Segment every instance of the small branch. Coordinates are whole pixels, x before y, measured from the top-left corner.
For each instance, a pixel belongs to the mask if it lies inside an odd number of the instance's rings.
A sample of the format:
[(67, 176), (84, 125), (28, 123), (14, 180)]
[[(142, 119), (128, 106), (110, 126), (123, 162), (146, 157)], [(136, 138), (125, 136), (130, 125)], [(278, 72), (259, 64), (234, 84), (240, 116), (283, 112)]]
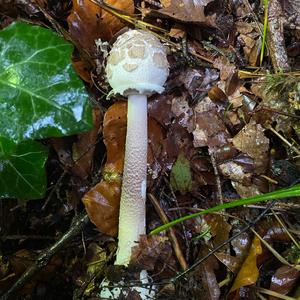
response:
[(285, 45), (284, 34), (284, 14), (280, 2), (277, 0), (269, 0), (268, 28), (267, 40), (270, 52), (270, 55), (273, 67), (277, 71), (281, 70), (286, 71), (290, 69), (290, 67), (288, 62), (288, 58)]
[(220, 177), (219, 174), (215, 157), (213, 152), (212, 149), (209, 149), (209, 153), (211, 160), (211, 161), (213, 168), (216, 181), (217, 189), (217, 197), (220, 204), (223, 204), (224, 201), (223, 200), (222, 190)]
[(77, 235), (79, 234), (83, 227), (87, 224), (89, 220), (88, 216), (84, 213), (83, 213), (73, 218), (70, 228), (54, 245), (50, 246), (47, 250), (42, 252), (36, 260), (22, 275), (4, 295), (0, 298), (1, 300), (16, 299), (16, 295), (19, 290), (27, 283), (45, 266), (46, 266), (52, 257)]

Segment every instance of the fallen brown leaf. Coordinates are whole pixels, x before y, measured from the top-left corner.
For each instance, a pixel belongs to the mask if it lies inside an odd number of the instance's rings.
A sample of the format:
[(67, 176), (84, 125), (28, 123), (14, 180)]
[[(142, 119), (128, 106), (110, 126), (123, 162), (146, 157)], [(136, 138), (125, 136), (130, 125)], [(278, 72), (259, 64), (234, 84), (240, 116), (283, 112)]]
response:
[(211, 26), (215, 26), (215, 16), (211, 16), (207, 17), (204, 12), (205, 6), (213, 0), (192, 1), (188, 0), (164, 0), (161, 2), (164, 8), (158, 10), (159, 13), (165, 16), (167, 16), (182, 22), (191, 22), (204, 25)]
[(258, 174), (264, 173), (267, 167), (269, 159), (268, 156), (269, 144), (269, 140), (264, 134), (264, 130), (262, 126), (254, 121), (252, 121), (244, 127), (232, 140), (233, 145), (239, 150), (244, 153), (248, 154), (254, 161), (254, 172)]
[[(98, 5), (89, 0), (73, 0), (73, 8), (68, 18), (69, 29), (71, 37), (80, 43), (80, 46), (91, 54), (95, 53), (95, 40), (100, 38), (105, 41), (109, 41), (115, 33), (125, 26), (117, 17), (105, 11)], [(116, 8), (124, 11), (129, 14), (133, 13), (134, 9), (133, 1), (129, 0), (108, 0), (105, 2)]]
[[(284, 295), (288, 294), (296, 285), (298, 279), (300, 275), (300, 271), (295, 269), (295, 268), (285, 265), (277, 269), (274, 275), (272, 276), (271, 281), (270, 290), (278, 293)], [(270, 295), (269, 300), (275, 300), (279, 298), (272, 296), (271, 297)]]

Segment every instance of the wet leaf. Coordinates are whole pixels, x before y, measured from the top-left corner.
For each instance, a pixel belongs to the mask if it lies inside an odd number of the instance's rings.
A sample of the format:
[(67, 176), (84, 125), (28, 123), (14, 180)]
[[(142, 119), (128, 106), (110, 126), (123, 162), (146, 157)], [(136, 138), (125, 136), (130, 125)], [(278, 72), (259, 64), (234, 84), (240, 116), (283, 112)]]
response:
[(213, 66), (218, 69), (220, 70), (220, 78), (221, 80), (225, 80), (229, 78), (232, 74), (236, 72), (236, 67), (235, 65), (230, 63), (230, 62), (227, 57), (222, 56), (214, 60)]
[(43, 197), (46, 189), (46, 176), (44, 166), (48, 156), (48, 152), (46, 148), (38, 142), (32, 141), (25, 141), (19, 144), (16, 144), (10, 140), (0, 137), (0, 198), (36, 199)]
[(173, 118), (175, 117), (171, 109), (172, 98), (171, 95), (166, 94), (162, 94), (148, 101), (148, 106), (149, 116), (150, 116), (156, 120), (161, 124), (167, 126), (171, 124)]
[(231, 225), (225, 220), (223, 216), (219, 215), (206, 215), (205, 218), (207, 223), (210, 227), (210, 231), (214, 238), (213, 241), (214, 247), (216, 247), (224, 242), (229, 239), (229, 234), (231, 229)]
[(194, 139), (194, 143), (193, 141), (195, 147), (204, 147), (202, 146), (214, 147), (216, 148), (228, 143), (228, 139), (230, 136), (223, 121), (220, 117), (217, 112), (214, 104), (212, 104), (212, 108), (215, 108), (208, 111), (200, 111), (200, 106), (195, 108), (196, 112), (196, 118), (193, 118), (192, 122), (193, 122), (192, 126), (194, 127), (193, 133)]
[(191, 22), (204, 25), (211, 26), (215, 25), (215, 16), (207, 17), (204, 12), (205, 6), (213, 0), (192, 1), (186, 0), (164, 0), (161, 2), (164, 7), (158, 10), (159, 13), (165, 16), (167, 16), (177, 20), (181, 22)]
[(236, 91), (239, 86), (240, 82), (238, 76), (238, 72), (235, 72), (231, 74), (231, 75), (226, 81), (225, 89), (226, 95), (230, 96)]
[(59, 37), (52, 31), (38, 26), (34, 26), (23, 23), (14, 23), (0, 32), (0, 49), (2, 53), (0, 60), (0, 104), (1, 108), (0, 123), (0, 136), (8, 138), (15, 142), (19, 142), (25, 139), (31, 139), (70, 135), (90, 129), (92, 124), (91, 112), (84, 86), (75, 73), (70, 62), (72, 46)]
[(256, 261), (258, 256), (262, 253), (262, 250), (261, 243), (258, 237), (255, 236), (252, 242), (251, 247), (249, 253), (236, 277), (234, 282), (230, 290), (230, 293), (244, 286), (255, 284), (257, 280), (259, 275), (259, 273)]
[(295, 183), (300, 181), (300, 172), (297, 167), (297, 166), (293, 164), (287, 160), (279, 160), (275, 161), (272, 161), (271, 167), (271, 171), (274, 178), (280, 185), (284, 187), (287, 186), (291, 186)]
[[(218, 284), (215, 271), (218, 269), (218, 263), (215, 257), (211, 256), (203, 262), (199, 266), (195, 272), (200, 275), (201, 281), (201, 285), (203, 285), (203, 295), (205, 295), (202, 299), (217, 300), (221, 297), (220, 296), (221, 293)], [(199, 253), (198, 257), (200, 258), (204, 256), (208, 253), (209, 250), (204, 248)]]
[(78, 58), (72, 58), (72, 64), (76, 72), (80, 77), (81, 79), (90, 84), (94, 83), (93, 82), (91, 78), (91, 67), (85, 60)]
[(219, 165), (220, 170), (223, 175), (229, 178), (234, 182), (239, 182), (245, 184), (250, 185), (251, 181), (251, 178), (253, 170), (253, 161), (249, 156), (243, 155), (239, 155), (234, 158), (227, 161)]
[(250, 157), (254, 159), (254, 164), (255, 170), (254, 170), (257, 174), (264, 173), (266, 169), (268, 162), (268, 158), (269, 140), (264, 134), (264, 130), (261, 125), (256, 123), (252, 121), (243, 128), (232, 140), (233, 145), (239, 150), (244, 153), (248, 154)]
[(182, 95), (184, 96), (178, 97), (174, 97), (172, 100), (172, 105), (171, 109), (174, 114), (178, 119), (178, 123), (183, 127), (187, 127), (188, 125), (188, 121), (189, 119), (192, 115), (193, 114), (191, 109), (189, 106), (187, 99), (188, 99), (186, 94)]
[(183, 154), (179, 154), (179, 155), (175, 163), (172, 168), (170, 176), (170, 182), (172, 187), (174, 191), (179, 191), (183, 194), (187, 193), (187, 192), (191, 191), (192, 185), (192, 177), (190, 164), (189, 160), (187, 160)]
[(211, 100), (216, 103), (221, 103), (221, 104), (226, 102), (227, 101), (227, 97), (225, 93), (218, 87), (216, 86), (214, 86), (208, 91), (208, 95)]
[(90, 219), (100, 231), (104, 233), (112, 236), (116, 236), (118, 231), (118, 225), (119, 205), (121, 188), (121, 184), (120, 180), (110, 180), (110, 182), (107, 182), (104, 180), (99, 183), (85, 194), (82, 200), (85, 206), (85, 208)]
[(239, 257), (235, 257), (227, 253), (223, 252), (219, 252), (215, 254), (215, 255), (221, 263), (222, 262), (232, 273), (236, 274), (240, 268), (241, 266), (241, 261)]
[[(272, 276), (271, 281), (270, 290), (274, 291), (280, 294), (285, 295), (289, 293), (297, 283), (297, 281), (300, 275), (300, 271), (295, 269), (295, 268), (288, 266), (285, 265), (276, 270), (275, 274)], [(273, 300), (277, 299), (278, 298), (272, 296), (268, 299)]]
[(276, 242), (286, 242), (286, 243), (290, 241), (290, 238), (286, 231), (276, 220), (272, 219), (262, 220), (258, 225), (257, 230), (259, 234), (263, 239), (269, 243)]
[(121, 177), (123, 169), (125, 148), (126, 129), (127, 119), (127, 102), (117, 102), (109, 108), (104, 117), (103, 124), (103, 134), (104, 140), (107, 150), (107, 159), (103, 173), (103, 178), (104, 179), (83, 196), (83, 202), (90, 219), (100, 231), (113, 236), (117, 235), (118, 227), (119, 206), (121, 187)]
[[(251, 66), (256, 66), (258, 63), (258, 59), (260, 54), (262, 42), (260, 35), (260, 31), (258, 27), (258, 23), (254, 22), (253, 23), (243, 22), (238, 22), (236, 23), (237, 31), (240, 33), (239, 38), (243, 45), (243, 48), (244, 54), (247, 60)], [(263, 25), (259, 23), (259, 26), (263, 27)]]
[[(133, 247), (132, 252), (130, 264), (133, 267), (138, 268), (142, 270), (150, 270), (154, 272), (163, 272), (163, 276), (171, 276), (175, 273), (169, 269), (175, 268), (176, 262), (173, 253), (172, 247), (170, 242), (167, 237), (157, 236), (151, 236), (141, 235), (138, 246)], [(166, 265), (165, 264), (169, 266), (163, 270), (162, 266)]]
[(79, 178), (85, 179), (91, 174), (94, 151), (99, 131), (101, 127), (102, 117), (103, 117), (102, 112), (98, 109), (93, 109), (93, 123), (94, 125), (93, 129), (86, 133), (79, 134), (75, 143), (74, 143), (72, 148), (73, 152), (73, 161), (77, 163), (74, 165), (72, 171), (77, 175), (81, 177)]
[[(113, 36), (116, 33), (125, 26), (117, 17), (104, 10), (98, 5), (89, 0), (80, 0), (82, 1), (73, 0), (73, 8), (71, 13), (68, 18), (69, 30), (72, 37), (74, 39), (79, 43), (82, 48), (88, 51), (92, 54), (95, 53), (95, 40), (100, 38), (105, 41), (109, 41)], [(129, 0), (107, 0), (106, 3), (129, 14), (133, 13), (134, 9), (133, 1)]]

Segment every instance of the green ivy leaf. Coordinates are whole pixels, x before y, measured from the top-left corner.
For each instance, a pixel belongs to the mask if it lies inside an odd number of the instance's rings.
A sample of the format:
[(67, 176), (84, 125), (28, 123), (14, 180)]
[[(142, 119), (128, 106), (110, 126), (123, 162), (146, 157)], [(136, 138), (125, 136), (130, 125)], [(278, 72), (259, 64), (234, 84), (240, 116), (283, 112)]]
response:
[(70, 59), (73, 46), (48, 29), (23, 23), (17, 22), (12, 24), (0, 32), (0, 198), (34, 199), (43, 197), (46, 189), (46, 176), (44, 167), (47, 156), (46, 148), (33, 140), (47, 137), (71, 135), (88, 130), (92, 127), (92, 119), (91, 108), (87, 100), (87, 95), (83, 83), (77, 76), (71, 65)]
[(47, 148), (37, 142), (30, 140), (17, 144), (8, 139), (0, 137), (0, 198), (36, 199), (43, 197), (46, 189), (46, 177), (44, 169), (45, 162), (46, 162), (48, 153)]
[(32, 139), (70, 135), (91, 129), (92, 124), (91, 109), (87, 99), (87, 95), (83, 83), (77, 76), (71, 65), (70, 58), (73, 47), (52, 31), (41, 27), (19, 22), (15, 22), (0, 32), (0, 136), (8, 138), (18, 143), (26, 139)]
[(175, 163), (172, 168), (170, 176), (170, 182), (172, 187), (174, 191), (180, 191), (183, 195), (187, 192), (191, 191), (192, 185), (192, 176), (191, 172), (190, 163), (185, 157), (183, 154), (179, 154)]

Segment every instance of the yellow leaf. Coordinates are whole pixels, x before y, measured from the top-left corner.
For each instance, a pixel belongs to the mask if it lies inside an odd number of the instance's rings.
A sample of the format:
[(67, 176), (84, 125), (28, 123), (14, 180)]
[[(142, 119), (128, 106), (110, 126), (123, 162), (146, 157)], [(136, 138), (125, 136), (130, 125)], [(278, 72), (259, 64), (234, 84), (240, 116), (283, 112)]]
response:
[(257, 236), (255, 236), (252, 242), (248, 257), (245, 260), (230, 290), (230, 293), (244, 286), (250, 285), (256, 283), (257, 279), (258, 279), (259, 273), (256, 262), (257, 258), (257, 256), (261, 254), (262, 252), (261, 242)]

